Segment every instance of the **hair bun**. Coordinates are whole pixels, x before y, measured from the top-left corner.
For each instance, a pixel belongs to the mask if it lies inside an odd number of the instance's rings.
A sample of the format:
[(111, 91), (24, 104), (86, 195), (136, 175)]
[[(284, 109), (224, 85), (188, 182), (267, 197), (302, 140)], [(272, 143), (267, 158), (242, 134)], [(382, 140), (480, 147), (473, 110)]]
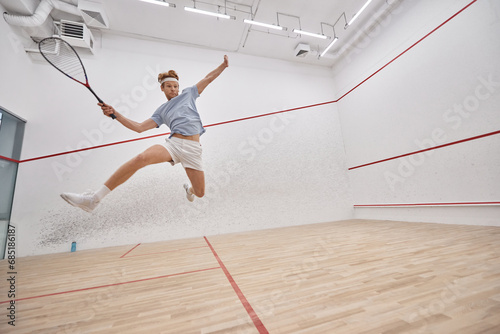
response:
[(158, 77), (158, 82), (160, 82), (164, 79), (168, 77), (171, 77), (176, 79), (179, 80), (179, 76), (177, 74), (174, 70), (169, 70), (168, 72), (164, 72), (159, 74)]

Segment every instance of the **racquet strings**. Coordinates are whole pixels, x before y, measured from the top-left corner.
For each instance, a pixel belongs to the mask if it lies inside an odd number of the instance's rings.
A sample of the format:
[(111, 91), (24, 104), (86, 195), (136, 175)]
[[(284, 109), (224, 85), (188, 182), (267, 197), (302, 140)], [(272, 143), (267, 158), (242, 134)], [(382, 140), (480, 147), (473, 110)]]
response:
[(50, 63), (60, 71), (71, 78), (85, 85), (87, 83), (87, 79), (84, 67), (79, 57), (76, 53), (73, 48), (68, 45), (64, 40), (49, 38), (41, 41), (39, 47), (40, 51), (47, 61)]

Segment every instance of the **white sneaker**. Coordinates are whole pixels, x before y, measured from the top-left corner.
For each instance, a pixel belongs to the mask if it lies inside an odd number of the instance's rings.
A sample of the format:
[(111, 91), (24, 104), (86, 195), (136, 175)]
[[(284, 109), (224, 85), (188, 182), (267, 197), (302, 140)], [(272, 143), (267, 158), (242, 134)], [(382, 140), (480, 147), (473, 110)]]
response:
[(88, 212), (92, 212), (97, 206), (99, 202), (95, 197), (95, 192), (87, 192), (82, 194), (68, 193), (62, 193), (60, 196), (66, 201), (73, 206), (78, 207)]
[(186, 192), (186, 196), (189, 201), (192, 202), (194, 201), (195, 195), (189, 192), (189, 190), (190, 186), (187, 184), (185, 184), (183, 185)]

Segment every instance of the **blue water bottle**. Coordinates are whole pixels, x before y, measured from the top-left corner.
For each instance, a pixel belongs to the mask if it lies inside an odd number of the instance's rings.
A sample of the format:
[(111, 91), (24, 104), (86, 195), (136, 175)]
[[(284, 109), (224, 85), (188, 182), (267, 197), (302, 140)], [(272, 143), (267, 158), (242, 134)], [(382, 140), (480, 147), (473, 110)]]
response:
[(71, 248), (71, 252), (75, 252), (76, 250), (76, 242), (72, 242)]

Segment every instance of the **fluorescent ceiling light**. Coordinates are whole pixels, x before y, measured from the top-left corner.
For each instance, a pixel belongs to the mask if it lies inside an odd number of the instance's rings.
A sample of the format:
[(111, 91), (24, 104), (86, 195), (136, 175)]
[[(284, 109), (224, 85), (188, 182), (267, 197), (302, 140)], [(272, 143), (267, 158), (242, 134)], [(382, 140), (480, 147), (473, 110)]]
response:
[(187, 11), (205, 15), (213, 16), (215, 17), (227, 19), (231, 19), (232, 17), (226, 14), (223, 14), (209, 11), (201, 10), (195, 8), (189, 7), (185, 7), (183, 8)]
[(251, 20), (245, 19), (244, 22), (250, 24), (264, 27), (272, 29), (281, 30), (286, 30), (286, 28), (277, 25), (273, 25), (259, 22)]
[(293, 29), (293, 32), (298, 34), (305, 35), (309, 36), (323, 39), (327, 39), (328, 37), (328, 36), (320, 34), (312, 33), (304, 31), (297, 29)]
[(160, 5), (168, 7), (175, 7), (175, 4), (171, 4), (162, 0), (139, 0), (141, 1), (153, 4)]
[(334, 39), (321, 54), (320, 57), (323, 57), (330, 49), (338, 40), (338, 39), (336, 36)]
[(348, 26), (350, 26), (358, 17), (366, 8), (372, 1), (373, 0), (368, 0), (365, 4), (355, 15), (348, 23)]

